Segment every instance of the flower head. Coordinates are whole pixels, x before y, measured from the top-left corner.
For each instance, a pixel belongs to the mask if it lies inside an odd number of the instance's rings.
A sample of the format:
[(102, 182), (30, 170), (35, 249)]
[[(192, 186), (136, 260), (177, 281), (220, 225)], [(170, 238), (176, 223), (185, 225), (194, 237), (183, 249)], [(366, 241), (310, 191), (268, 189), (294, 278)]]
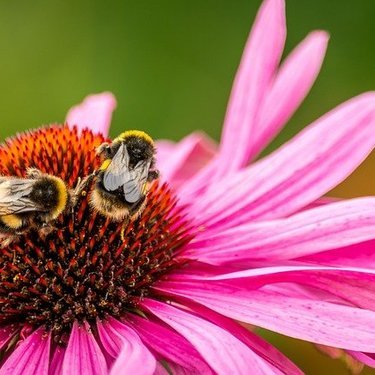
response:
[[(345, 248), (373, 239), (375, 223), (375, 199), (371, 198), (326, 203), (318, 199), (352, 172), (375, 146), (375, 94), (368, 93), (351, 100), (322, 117), (274, 153), (249, 166), (250, 162), (281, 128), (296, 109), (310, 88), (320, 68), (327, 41), (325, 32), (313, 32), (278, 68), (285, 37), (284, 5), (282, 0), (265, 0), (258, 15), (236, 78), (226, 118), (220, 147), (198, 134), (190, 136), (177, 145), (166, 141), (158, 143), (158, 163), (163, 179), (151, 186), (143, 215), (128, 225), (123, 239), (121, 235), (122, 224), (112, 222), (89, 208), (89, 191), (73, 209), (60, 216), (53, 232), (43, 237), (33, 230), (0, 251), (2, 262), (0, 284), (0, 343), (3, 356), (0, 373), (72, 374), (153, 374), (170, 373), (229, 374), (301, 374), (300, 370), (277, 350), (254, 333), (243, 328), (237, 320), (318, 344), (342, 349), (369, 365), (375, 351), (375, 273), (359, 262), (344, 265), (326, 253), (341, 254)], [(100, 166), (94, 150), (105, 138), (115, 101), (110, 93), (90, 97), (69, 112), (66, 125), (42, 128), (7, 140), (0, 148), (1, 174), (23, 176), (29, 166), (60, 177), (71, 187)], [(317, 260), (320, 255), (333, 262)]]
[[(54, 225), (54, 233), (42, 238), (35, 229), (20, 237), (19, 242), (10, 245), (1, 253), (2, 277), (0, 284), (2, 291), (0, 322), (8, 324), (14, 322), (14, 336), (27, 327), (44, 326), (50, 331), (54, 342), (65, 345), (74, 322), (95, 322), (98, 317), (102, 319), (109, 314), (117, 317), (132, 308), (136, 308), (140, 299), (151, 284), (163, 274), (175, 267), (183, 260), (172, 257), (191, 238), (185, 221), (181, 219), (181, 209), (175, 209), (176, 200), (167, 187), (154, 184), (148, 195), (148, 204), (141, 218), (128, 225), (122, 239), (120, 235), (122, 223), (114, 223), (90, 209), (87, 196), (81, 198), (73, 212), (65, 212)], [(1, 174), (7, 176), (23, 176), (25, 169), (32, 166), (44, 172), (60, 176), (72, 187), (77, 184), (79, 176), (88, 175), (100, 166), (94, 150), (103, 140), (102, 136), (84, 130), (79, 136), (76, 129), (55, 125), (22, 135), (8, 141), (0, 150), (2, 161)]]

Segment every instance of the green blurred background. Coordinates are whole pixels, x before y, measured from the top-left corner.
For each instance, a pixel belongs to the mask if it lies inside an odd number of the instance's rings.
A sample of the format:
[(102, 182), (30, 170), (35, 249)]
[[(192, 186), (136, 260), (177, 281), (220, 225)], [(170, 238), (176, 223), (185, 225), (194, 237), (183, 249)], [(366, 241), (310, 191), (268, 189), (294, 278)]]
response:
[[(176, 140), (197, 129), (202, 129), (215, 139), (219, 138), (228, 95), (244, 44), (260, 1), (248, 0), (139, 0), (105, 1), (97, 0), (0, 0), (0, 104), (0, 139), (18, 131), (48, 123), (63, 120), (69, 107), (81, 101), (86, 94), (108, 90), (114, 92), (118, 100), (118, 108), (115, 114), (111, 134), (115, 135), (126, 127), (146, 129), (156, 138), (168, 138)], [(312, 29), (326, 29), (332, 34), (326, 60), (319, 78), (310, 95), (279, 138), (270, 146), (269, 151), (294, 135), (300, 129), (335, 105), (361, 92), (375, 88), (375, 0), (287, 0), (288, 37), (286, 53)], [(325, 358), (306, 345), (265, 333), (268, 338), (281, 348), (309, 374), (346, 374), (343, 364)], [(353, 175), (332, 193), (338, 196), (348, 197), (375, 193), (375, 155), (370, 157)]]

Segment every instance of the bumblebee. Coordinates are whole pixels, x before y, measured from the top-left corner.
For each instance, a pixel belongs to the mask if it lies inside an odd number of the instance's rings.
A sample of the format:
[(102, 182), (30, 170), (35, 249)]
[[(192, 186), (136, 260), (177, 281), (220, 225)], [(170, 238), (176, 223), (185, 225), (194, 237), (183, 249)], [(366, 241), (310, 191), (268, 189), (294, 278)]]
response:
[(156, 152), (152, 138), (144, 132), (135, 130), (124, 132), (114, 139), (112, 143), (103, 143), (97, 149), (97, 154), (102, 157), (102, 165), (96, 173), (95, 186), (91, 194), (90, 201), (93, 208), (101, 214), (109, 218), (113, 221), (119, 222), (123, 221), (125, 226), (130, 220), (134, 220), (140, 216), (146, 204), (148, 183), (158, 178), (159, 172), (155, 168), (155, 154)]
[[(27, 170), (26, 178), (22, 178), (5, 176), (0, 176), (0, 240), (2, 245), (8, 245), (20, 235), (25, 233), (32, 228), (38, 229), (45, 234), (49, 233), (50, 229), (49, 223), (54, 220), (71, 204), (75, 201), (74, 194), (67, 187), (63, 180), (53, 175), (45, 174), (35, 168), (31, 168)], [(81, 190), (81, 184), (78, 184), (76, 189)]]

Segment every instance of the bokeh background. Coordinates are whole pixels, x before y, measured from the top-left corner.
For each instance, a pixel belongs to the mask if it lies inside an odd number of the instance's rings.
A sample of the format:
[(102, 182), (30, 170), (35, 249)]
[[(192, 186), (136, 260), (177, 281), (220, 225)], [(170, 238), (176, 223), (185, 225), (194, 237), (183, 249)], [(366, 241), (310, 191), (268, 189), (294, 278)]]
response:
[[(178, 139), (197, 129), (202, 129), (218, 141), (231, 84), (251, 25), (260, 1), (256, 0), (114, 0), (105, 2), (101, 0), (0, 0), (0, 139), (43, 123), (62, 122), (69, 107), (81, 101), (86, 94), (110, 90), (118, 97), (118, 108), (114, 116), (111, 134), (115, 135), (126, 128), (138, 128), (147, 130), (156, 138)], [(295, 134), (302, 128), (337, 104), (364, 91), (375, 89), (375, 0), (287, 0), (288, 35), (286, 53), (312, 29), (326, 29), (332, 34), (323, 69), (311, 93), (287, 127), (269, 148), (268, 152)], [(324, 358), (309, 345), (264, 332), (265, 336), (284, 351), (309, 374), (346, 374), (345, 366), (339, 362)], [(375, 155), (373, 155), (346, 181), (330, 194), (343, 197), (375, 194)], [(375, 371), (365, 370), (368, 375)]]

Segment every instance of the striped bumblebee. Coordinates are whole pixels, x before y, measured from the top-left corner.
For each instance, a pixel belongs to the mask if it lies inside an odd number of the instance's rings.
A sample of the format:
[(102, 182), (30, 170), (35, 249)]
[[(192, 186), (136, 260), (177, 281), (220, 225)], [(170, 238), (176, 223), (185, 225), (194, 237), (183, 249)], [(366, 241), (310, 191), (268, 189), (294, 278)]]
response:
[(102, 157), (102, 165), (96, 173), (96, 179), (94, 188), (91, 194), (91, 204), (96, 211), (114, 221), (119, 222), (123, 221), (125, 226), (129, 221), (134, 220), (140, 216), (145, 206), (147, 197), (148, 183), (158, 178), (159, 173), (155, 166), (155, 154), (156, 152), (152, 138), (144, 132), (135, 130), (124, 132), (114, 139), (112, 143), (104, 143), (97, 148), (97, 153)]
[[(7, 176), (0, 176), (0, 241), (3, 246), (8, 245), (20, 235), (25, 233), (32, 228), (39, 230), (42, 233), (47, 234), (52, 227), (49, 224), (65, 211), (66, 208), (75, 201), (75, 192), (70, 191), (62, 179), (53, 175), (45, 174), (35, 168), (31, 168), (27, 170), (26, 178)], [(77, 186), (78, 191), (81, 187), (80, 182)]]

